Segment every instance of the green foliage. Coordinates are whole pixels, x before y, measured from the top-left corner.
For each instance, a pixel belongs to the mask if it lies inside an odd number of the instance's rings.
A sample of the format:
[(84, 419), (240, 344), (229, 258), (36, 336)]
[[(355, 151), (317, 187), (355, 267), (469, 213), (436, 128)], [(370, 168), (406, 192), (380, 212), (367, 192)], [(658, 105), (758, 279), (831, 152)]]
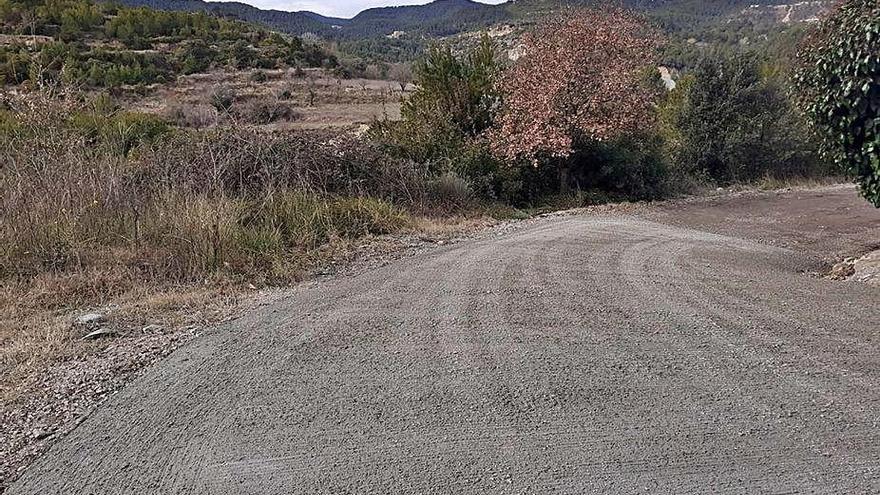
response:
[(261, 83), (265, 82), (269, 79), (268, 78), (267, 74), (263, 71), (261, 70), (257, 70), (252, 73), (250, 77), (250, 80), (254, 82)]
[(107, 114), (95, 111), (73, 112), (68, 118), (68, 125), (76, 134), (82, 136), (89, 142), (93, 143), (100, 149), (114, 155), (126, 155), (139, 145), (143, 143), (151, 143), (169, 132), (170, 128), (165, 121), (155, 115), (133, 112), (114, 112)]
[(501, 68), (496, 60), (494, 46), (487, 36), (483, 36), (479, 45), (463, 55), (456, 56), (448, 46), (433, 46), (415, 66), (415, 83), (417, 88), (402, 105), (400, 122), (376, 122), (371, 131), (373, 137), (384, 145), (393, 155), (428, 164), (431, 171), (436, 175), (452, 174), (468, 182), (470, 187), (483, 196), (495, 198), (517, 194), (505, 189), (501, 163), (491, 156), (486, 145), (482, 142), (481, 135), (491, 124), (500, 102), (494, 85)]
[(211, 104), (218, 112), (223, 113), (229, 112), (232, 106), (235, 101), (236, 95), (232, 89), (223, 87), (217, 87), (211, 93), (209, 99)]
[(763, 75), (760, 67), (754, 60), (743, 55), (724, 57), (716, 54), (704, 58), (692, 73), (679, 84), (661, 107), (661, 127), (668, 144), (673, 164), (680, 170), (691, 175), (703, 174), (720, 183), (751, 180), (767, 175), (781, 176), (806, 175), (823, 165), (817, 160), (815, 149), (799, 117), (792, 109), (785, 90), (776, 78)]
[(463, 56), (455, 56), (448, 46), (434, 46), (415, 67), (415, 81), (417, 88), (403, 104), (401, 109), (402, 121), (397, 123), (385, 122), (376, 126), (375, 136), (396, 150), (398, 154), (420, 162), (442, 162), (460, 154), (461, 149), (491, 125), (498, 103), (494, 82), (500, 68), (496, 62), (494, 48), (489, 39), (484, 36), (479, 46)]
[(125, 155), (140, 144), (153, 142), (169, 131), (169, 126), (165, 121), (155, 115), (132, 112), (123, 112), (114, 115), (107, 121), (101, 131), (101, 139), (111, 153)]
[[(335, 66), (336, 58), (319, 45), (305, 44), (298, 38), (267, 32), (244, 23), (225, 19), (202, 12), (167, 12), (143, 8), (122, 8), (86, 0), (5, 0), (0, 7), (0, 33), (13, 35), (30, 34), (52, 36), (54, 41), (29, 45), (22, 39), (20, 44), (0, 47), (0, 84), (18, 84), (28, 81), (36, 84), (61, 83), (105, 87), (165, 82), (178, 74), (189, 74), (206, 71), (213, 67), (229, 64), (237, 68), (274, 68), (288, 66)], [(158, 48), (159, 44), (176, 46), (172, 53)], [(118, 42), (127, 47), (120, 50)]]
[(483, 35), (480, 44), (464, 57), (456, 57), (448, 46), (433, 46), (428, 52), (415, 66), (415, 81), (418, 88), (404, 104), (401, 111), (403, 118), (408, 120), (431, 119), (445, 120), (463, 136), (474, 137), (489, 127), (492, 123), (499, 97), (495, 89), (495, 81), (499, 71), (494, 46), (487, 35)]
[(180, 71), (184, 74), (191, 74), (206, 71), (210, 66), (212, 62), (218, 59), (218, 52), (203, 40), (197, 39), (184, 42), (175, 50), (174, 57), (177, 63), (180, 67)]
[(656, 199), (666, 194), (667, 165), (663, 155), (662, 140), (658, 135), (650, 133), (625, 134), (611, 141), (588, 141), (577, 145), (574, 152), (567, 160), (569, 168), (569, 180), (581, 189), (599, 190), (616, 197), (632, 200), (645, 200)]
[(824, 148), (840, 167), (856, 177), (865, 198), (880, 208), (880, 104), (880, 5), (874, 0), (849, 0), (842, 4), (837, 12), (822, 23), (818, 30), (804, 46), (799, 56), (801, 65), (794, 78), (801, 92), (801, 103), (823, 137)]
[(19, 84), (29, 79), (30, 75), (31, 57), (25, 47), (12, 45), (8, 47), (0, 47), (0, 83), (5, 84)]

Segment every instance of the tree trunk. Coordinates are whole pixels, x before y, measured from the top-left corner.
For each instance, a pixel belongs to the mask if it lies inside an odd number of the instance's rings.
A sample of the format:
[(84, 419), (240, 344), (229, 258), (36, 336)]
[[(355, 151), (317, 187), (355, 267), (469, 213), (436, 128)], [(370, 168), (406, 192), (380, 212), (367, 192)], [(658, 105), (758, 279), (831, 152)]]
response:
[(566, 193), (570, 192), (570, 174), (569, 168), (565, 163), (560, 163), (557, 167), (558, 172), (559, 186), (559, 193)]

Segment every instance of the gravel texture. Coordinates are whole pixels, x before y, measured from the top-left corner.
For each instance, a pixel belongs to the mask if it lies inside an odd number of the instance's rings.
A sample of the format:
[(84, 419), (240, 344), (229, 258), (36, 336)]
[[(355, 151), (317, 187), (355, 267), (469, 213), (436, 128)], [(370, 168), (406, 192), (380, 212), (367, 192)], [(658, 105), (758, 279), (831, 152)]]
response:
[(771, 492), (863, 493), (880, 492), (880, 289), (864, 284), (838, 282), (810, 274), (829, 257), (856, 255), (880, 237), (880, 212), (863, 205), (847, 187), (632, 208), (628, 211), (553, 215), (443, 246), (376, 268), (303, 284), (273, 302), (191, 341), (117, 393), (37, 460), (9, 490), (10, 494), (78, 494), (503, 493), (748, 493)]

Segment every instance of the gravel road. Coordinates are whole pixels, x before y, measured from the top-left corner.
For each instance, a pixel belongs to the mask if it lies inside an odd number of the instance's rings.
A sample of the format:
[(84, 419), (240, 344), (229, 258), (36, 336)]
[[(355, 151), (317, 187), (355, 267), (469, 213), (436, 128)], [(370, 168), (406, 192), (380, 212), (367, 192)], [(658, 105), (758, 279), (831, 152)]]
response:
[[(208, 333), (149, 370), (105, 404), (28, 469), (9, 494), (560, 493), (611, 492), (624, 493), (880, 493), (880, 288), (828, 280), (806, 273), (822, 260), (823, 246), (859, 249), (880, 231), (880, 213), (861, 204), (849, 187), (815, 193), (793, 193), (771, 208), (764, 197), (744, 198), (759, 229), (724, 220), (733, 207), (711, 219), (714, 202), (641, 212), (568, 215), (529, 221), (513, 229), (438, 248), (364, 273), (301, 285), (287, 298)], [(803, 247), (792, 225), (776, 218), (789, 205), (789, 216), (830, 223), (855, 216), (862, 222), (838, 232), (828, 228), (823, 241), (803, 229)]]

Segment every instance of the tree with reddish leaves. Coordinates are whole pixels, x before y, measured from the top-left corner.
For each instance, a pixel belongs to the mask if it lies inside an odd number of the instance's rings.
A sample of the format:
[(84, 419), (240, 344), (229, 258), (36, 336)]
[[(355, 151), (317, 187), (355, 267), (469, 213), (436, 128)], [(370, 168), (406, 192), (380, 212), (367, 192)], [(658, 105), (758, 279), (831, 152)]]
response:
[(633, 130), (642, 129), (650, 125), (653, 101), (657, 93), (645, 81), (645, 68), (656, 67), (655, 59), (661, 36), (641, 17), (623, 9), (605, 8), (599, 9), (570, 10), (546, 22), (524, 40), (525, 53), (503, 76), (500, 88), (505, 108), (488, 134), (493, 150), (499, 157), (512, 160), (525, 159), (535, 162), (565, 158), (572, 154), (581, 142), (610, 140)]

